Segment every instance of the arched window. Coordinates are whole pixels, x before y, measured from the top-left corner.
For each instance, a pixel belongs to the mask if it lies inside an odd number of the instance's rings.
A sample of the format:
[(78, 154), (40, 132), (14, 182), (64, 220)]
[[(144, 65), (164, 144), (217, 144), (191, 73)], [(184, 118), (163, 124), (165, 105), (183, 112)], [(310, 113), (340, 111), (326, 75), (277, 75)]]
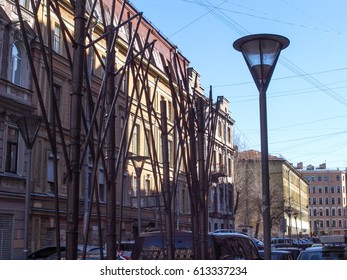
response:
[(12, 47), (11, 58), (11, 82), (13, 82), (15, 84), (20, 85), (21, 77), (22, 57), (22, 53), (20, 47), (16, 44), (18, 43), (14, 43)]

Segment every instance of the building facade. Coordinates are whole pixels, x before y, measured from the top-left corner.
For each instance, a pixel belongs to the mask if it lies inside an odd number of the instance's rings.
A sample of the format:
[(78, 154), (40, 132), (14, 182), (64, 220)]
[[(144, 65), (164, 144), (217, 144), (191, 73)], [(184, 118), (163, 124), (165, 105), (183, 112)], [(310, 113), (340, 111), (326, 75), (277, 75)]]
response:
[[(81, 23), (69, 1), (59, 1), (59, 7), (47, 7), (47, 1), (40, 1), (37, 7), (31, 7), (31, 1), (20, 1), (20, 10), (10, 1), (0, 1), (1, 78), (0, 83), (0, 210), (0, 259), (24, 259), (28, 253), (47, 246), (68, 246), (76, 243), (102, 246), (110, 240), (132, 239), (142, 231), (169, 226), (176, 229), (192, 230), (192, 190), (199, 184), (188, 176), (190, 170), (202, 170), (210, 165), (200, 166), (193, 160), (189, 147), (196, 135), (194, 130), (186, 131), (184, 127), (196, 127), (186, 117), (188, 112), (195, 112), (198, 98), (207, 104), (211, 101), (204, 96), (204, 88), (200, 85), (198, 72), (189, 67), (189, 61), (178, 51), (176, 46), (166, 39), (129, 2), (118, 1), (103, 1), (103, 8), (97, 3), (94, 10), (90, 0), (86, 6), (86, 20)], [(216, 164), (227, 164), (227, 179), (212, 184), (208, 182), (208, 191), (212, 193), (214, 206), (208, 206), (214, 214), (210, 218), (210, 228), (229, 227), (232, 216), (231, 207), (227, 205), (232, 197), (232, 138), (231, 131), (233, 122), (227, 109), (228, 102), (223, 100), (222, 110), (223, 128), (229, 133), (218, 141), (218, 147), (223, 156)], [(27, 149), (16, 124), (17, 116), (41, 116), (42, 122), (32, 149)], [(26, 197), (26, 185), (29, 177), (29, 194)], [(29, 215), (28, 229), (25, 225), (25, 215)], [(86, 29), (77, 37), (78, 27)], [(110, 12), (114, 3), (115, 13)], [(141, 166), (137, 166), (139, 158)]]
[[(310, 235), (308, 203), (308, 183), (303, 175), (284, 159), (269, 155), (270, 195), (271, 237), (278, 237), (286, 236), (292, 238), (296, 238)], [(237, 208), (235, 214), (235, 222), (236, 228), (250, 233), (261, 238), (263, 233), (262, 220), (262, 193), (261, 170), (261, 153), (257, 151), (251, 150), (237, 153), (235, 160), (235, 185), (237, 200)]]
[(344, 170), (332, 169), (327, 169), (325, 163), (317, 167), (310, 165), (305, 168), (300, 164), (298, 169), (306, 178), (309, 183), (309, 199), (310, 225), (311, 231), (313, 236), (330, 235), (335, 235), (346, 234), (347, 229), (346, 190), (346, 173)]
[(234, 121), (229, 110), (229, 102), (225, 97), (219, 96), (216, 103), (219, 104), (218, 113), (215, 142), (212, 158), (211, 175), (212, 179), (210, 193), (209, 216), (209, 230), (213, 231), (221, 229), (234, 229), (234, 217), (233, 213), (234, 209), (234, 175), (234, 156), (233, 133), (233, 129)]

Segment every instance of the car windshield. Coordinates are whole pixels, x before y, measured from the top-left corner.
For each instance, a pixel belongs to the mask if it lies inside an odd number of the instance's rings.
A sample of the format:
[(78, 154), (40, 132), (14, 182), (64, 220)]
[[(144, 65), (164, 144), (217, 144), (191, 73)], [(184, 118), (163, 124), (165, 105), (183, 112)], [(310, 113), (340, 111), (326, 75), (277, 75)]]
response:
[(215, 236), (214, 242), (215, 240), (216, 255), (216, 259), (229, 259), (238, 260), (257, 259), (258, 257), (256, 254), (257, 250), (254, 250), (254, 245), (251, 240), (244, 238), (237, 237), (231, 238), (226, 238), (222, 236)]
[(303, 260), (347, 260), (347, 251), (333, 251), (326, 250), (322, 251), (303, 251), (300, 256), (300, 259)]

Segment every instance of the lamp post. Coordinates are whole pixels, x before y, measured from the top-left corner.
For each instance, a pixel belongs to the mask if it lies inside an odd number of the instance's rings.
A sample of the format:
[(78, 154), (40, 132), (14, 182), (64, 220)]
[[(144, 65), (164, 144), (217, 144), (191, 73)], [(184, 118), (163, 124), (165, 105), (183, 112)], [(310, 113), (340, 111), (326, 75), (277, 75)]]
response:
[(290, 242), (292, 243), (292, 221), (293, 207), (289, 206), (286, 210), (285, 208), (285, 211), (289, 218), (289, 227), (288, 225), (289, 230), (288, 230)]
[(25, 191), (25, 205), (24, 226), (24, 259), (26, 259), (28, 255), (29, 243), (29, 216), (30, 192), (31, 170), (32, 150), (42, 119), (40, 116), (35, 116), (29, 115), (31, 116), (21, 116), (16, 119), (16, 123), (18, 127), (29, 153), (28, 163), (26, 184)]
[(137, 195), (137, 213), (138, 231), (138, 236), (140, 235), (141, 231), (141, 196), (140, 191), (141, 175), (145, 161), (150, 158), (147, 156), (146, 156), (135, 155), (127, 157), (132, 161), (133, 166), (134, 166), (137, 179), (136, 189)]
[(295, 222), (296, 232), (296, 239), (298, 240), (299, 239), (298, 232), (297, 222), (297, 218), (299, 214), (299, 213), (295, 211), (293, 214)]
[(260, 114), (261, 146), (262, 178), (263, 208), (264, 249), (264, 255), (265, 259), (271, 259), (271, 227), (270, 206), (269, 183), (268, 149), (266, 101), (266, 92), (279, 56), (282, 49), (286, 48), (289, 44), (289, 40), (285, 37), (271, 34), (257, 34), (243, 37), (235, 41), (233, 47), (238, 51), (242, 52), (244, 58), (251, 73), (259, 92)]

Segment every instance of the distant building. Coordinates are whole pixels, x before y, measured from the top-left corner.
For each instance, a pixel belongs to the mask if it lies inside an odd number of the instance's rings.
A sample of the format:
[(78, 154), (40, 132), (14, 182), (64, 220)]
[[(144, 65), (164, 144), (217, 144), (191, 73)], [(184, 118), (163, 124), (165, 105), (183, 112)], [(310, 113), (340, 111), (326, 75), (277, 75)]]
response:
[[(317, 236), (329, 234), (330, 235), (345, 234), (347, 231), (346, 189), (346, 171), (335, 169), (327, 169), (326, 164), (323, 164), (316, 168), (314, 166), (310, 165), (305, 168), (298, 169), (306, 178), (309, 183), (309, 200), (310, 222), (310, 227), (313, 235), (317, 235)], [(299, 167), (304, 167), (301, 163)]]
[(217, 121), (215, 141), (213, 152), (211, 171), (211, 175), (212, 179), (210, 191), (209, 214), (209, 230), (212, 231), (220, 229), (234, 228), (233, 216), (234, 198), (233, 180), (234, 176), (234, 158), (233, 135), (233, 126), (235, 121), (231, 118), (231, 113), (228, 108), (229, 102), (224, 96), (218, 96), (217, 103), (219, 107)]
[[(308, 183), (303, 175), (299, 172), (288, 162), (285, 159), (269, 155), (270, 195), (271, 235), (275, 237), (287, 236), (292, 238), (309, 235), (310, 234), (308, 204)], [(235, 214), (235, 222), (236, 228), (246, 231), (253, 229), (253, 234), (262, 237), (263, 232), (262, 223), (262, 203), (261, 160), (261, 152), (250, 150), (237, 153), (235, 161), (235, 188), (237, 207)]]

